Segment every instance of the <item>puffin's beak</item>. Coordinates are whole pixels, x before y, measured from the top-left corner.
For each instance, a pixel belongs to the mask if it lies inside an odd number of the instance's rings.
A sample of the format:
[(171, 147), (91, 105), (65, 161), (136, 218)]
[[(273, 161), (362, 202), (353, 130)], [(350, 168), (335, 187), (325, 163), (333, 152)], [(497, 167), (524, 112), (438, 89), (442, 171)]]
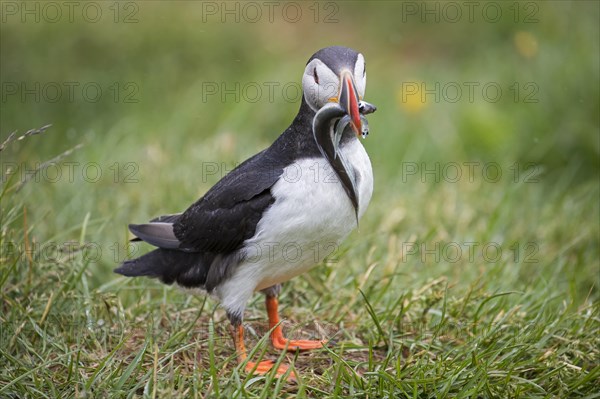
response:
[(340, 76), (341, 86), (339, 97), (339, 104), (346, 112), (350, 116), (351, 120), (350, 124), (355, 133), (359, 136), (362, 134), (362, 125), (359, 110), (359, 99), (358, 95), (352, 74), (348, 70), (344, 70)]

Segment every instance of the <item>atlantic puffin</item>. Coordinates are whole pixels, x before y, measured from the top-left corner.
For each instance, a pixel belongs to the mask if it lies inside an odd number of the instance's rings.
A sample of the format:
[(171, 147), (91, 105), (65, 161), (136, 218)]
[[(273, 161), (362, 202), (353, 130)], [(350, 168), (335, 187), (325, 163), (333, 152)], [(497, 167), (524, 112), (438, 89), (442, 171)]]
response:
[[(302, 79), (303, 95), (299, 111), (289, 127), (267, 148), (248, 159), (222, 178), (198, 200), (182, 213), (160, 216), (144, 224), (130, 224), (129, 228), (136, 238), (158, 247), (145, 255), (125, 262), (113, 271), (128, 277), (143, 276), (157, 278), (165, 284), (175, 284), (187, 288), (199, 288), (218, 298), (232, 325), (238, 361), (243, 362), (247, 357), (244, 341), (243, 315), (247, 303), (257, 290), (265, 294), (273, 347), (284, 350), (305, 350), (321, 348), (326, 342), (321, 340), (289, 340), (284, 338), (278, 315), (278, 297), (282, 283), (318, 265), (328, 253), (326, 249), (337, 245), (355, 228), (368, 207), (373, 192), (373, 174), (370, 160), (359, 139), (369, 133), (365, 115), (376, 111), (375, 106), (363, 100), (366, 84), (365, 58), (361, 53), (347, 47), (333, 46), (318, 50), (307, 62)], [(246, 372), (264, 374), (273, 368), (274, 362), (266, 360), (256, 363), (247, 361)], [(281, 365), (275, 372), (279, 377), (287, 372), (288, 365)]]

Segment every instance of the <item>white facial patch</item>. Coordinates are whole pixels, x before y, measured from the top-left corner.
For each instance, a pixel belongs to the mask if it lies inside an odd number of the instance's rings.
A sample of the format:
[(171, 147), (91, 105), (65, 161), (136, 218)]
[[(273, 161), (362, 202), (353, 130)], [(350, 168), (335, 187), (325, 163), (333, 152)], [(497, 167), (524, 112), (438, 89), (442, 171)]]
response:
[(323, 106), (332, 98), (338, 95), (340, 87), (339, 77), (328, 67), (321, 60), (314, 59), (306, 66), (302, 81), (305, 98), (310, 107), (315, 111), (319, 110)]
[(358, 54), (358, 55), (354, 70), (354, 77), (356, 86), (360, 100), (364, 97), (366, 86), (366, 66), (363, 54)]

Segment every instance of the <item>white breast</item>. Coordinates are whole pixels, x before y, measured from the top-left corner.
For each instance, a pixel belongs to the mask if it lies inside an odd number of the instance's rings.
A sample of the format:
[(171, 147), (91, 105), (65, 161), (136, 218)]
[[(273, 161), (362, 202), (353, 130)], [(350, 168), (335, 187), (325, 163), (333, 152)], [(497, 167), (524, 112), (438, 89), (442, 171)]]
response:
[[(340, 243), (357, 225), (355, 211), (336, 174), (324, 157), (299, 160), (285, 168), (282, 176), (272, 189), (275, 202), (264, 214), (257, 226), (256, 234), (244, 243), (246, 250), (246, 260), (237, 267), (232, 277), (215, 290), (226, 309), (243, 311), (246, 302), (254, 292), (285, 281), (306, 271), (323, 260), (326, 256), (334, 255)], [(340, 149), (354, 168), (358, 185), (359, 219), (363, 215), (370, 201), (373, 188), (372, 167), (368, 156), (358, 139), (353, 139)]]

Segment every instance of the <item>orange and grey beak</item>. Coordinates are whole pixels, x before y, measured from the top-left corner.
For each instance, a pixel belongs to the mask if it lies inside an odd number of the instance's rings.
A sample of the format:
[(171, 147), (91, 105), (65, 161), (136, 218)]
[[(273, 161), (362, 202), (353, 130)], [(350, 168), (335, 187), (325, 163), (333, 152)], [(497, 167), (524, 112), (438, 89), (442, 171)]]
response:
[(362, 126), (359, 109), (359, 98), (353, 76), (348, 70), (344, 70), (340, 76), (341, 88), (339, 96), (339, 104), (346, 112), (350, 116), (351, 120), (350, 124), (355, 133), (359, 136), (362, 134)]

